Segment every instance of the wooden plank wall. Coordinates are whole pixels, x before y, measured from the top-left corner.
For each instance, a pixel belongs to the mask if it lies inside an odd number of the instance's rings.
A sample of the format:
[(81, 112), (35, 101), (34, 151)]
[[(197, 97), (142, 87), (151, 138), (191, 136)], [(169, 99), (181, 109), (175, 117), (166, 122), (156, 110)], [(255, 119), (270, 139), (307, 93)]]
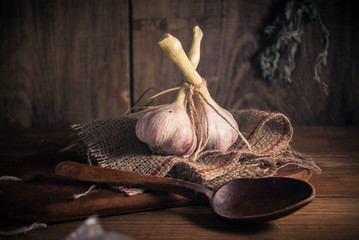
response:
[(14, 1), (1, 1), (0, 28), (1, 39), (0, 52), (1, 109), (0, 125), (5, 127), (12, 126), (35, 127), (52, 126), (66, 126), (74, 123), (119, 116), (130, 106), (130, 95), (129, 56), (130, 52), (128, 10), (129, 5), (127, 0), (121, 0), (89, 1), (85, 0), (73, 1), (69, 0), (63, 1), (16, 0)]
[[(305, 22), (303, 40), (296, 59), (297, 67), (293, 74), (291, 84), (281, 81), (266, 81), (261, 78), (256, 59), (265, 39), (263, 32), (264, 26), (271, 24), (275, 17), (275, 5), (283, 1), (211, 0), (131, 0), (51, 1), (27, 0), (6, 1), (0, 0), (0, 7), (0, 114), (0, 127), (43, 127), (66, 126), (75, 123), (115, 117), (123, 114), (146, 89), (153, 88), (146, 96), (179, 85), (181, 77), (179, 70), (159, 48), (157, 42), (165, 32), (169, 32), (180, 39), (185, 49), (189, 48), (193, 26), (199, 25), (204, 33), (199, 73), (208, 81), (209, 89), (214, 99), (225, 108), (232, 109), (254, 108), (281, 112), (287, 115), (294, 125), (359, 125), (359, 116), (358, 49), (355, 44), (359, 40), (356, 26), (358, 20), (353, 1), (328, 0), (319, 2), (319, 10), (323, 20), (330, 32), (330, 45), (327, 65), (320, 76), (329, 86), (330, 92), (327, 97), (313, 79), (313, 64), (321, 47), (320, 28), (317, 22)], [(174, 98), (172, 93), (160, 98), (157, 103), (169, 102)]]

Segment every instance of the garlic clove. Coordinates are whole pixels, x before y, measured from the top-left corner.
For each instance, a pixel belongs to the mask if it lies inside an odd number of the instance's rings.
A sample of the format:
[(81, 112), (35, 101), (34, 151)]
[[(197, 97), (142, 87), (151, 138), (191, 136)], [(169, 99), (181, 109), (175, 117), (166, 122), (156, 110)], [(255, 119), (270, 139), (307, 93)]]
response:
[[(231, 113), (225, 109), (219, 106), (211, 97), (206, 86), (202, 86), (199, 90), (201, 97), (195, 97), (194, 100), (196, 108), (201, 124), (201, 132), (197, 132), (198, 139), (202, 138), (203, 142), (207, 141), (204, 150), (212, 150), (227, 151), (236, 141), (238, 137), (238, 132), (234, 129), (238, 129), (238, 125), (236, 121)], [(202, 97), (202, 96), (206, 99), (205, 101)], [(206, 135), (208, 130), (208, 136)]]
[(191, 154), (195, 151), (197, 144), (196, 133), (193, 127), (185, 106), (183, 102), (185, 96), (181, 96), (173, 103), (154, 110), (147, 113), (138, 119), (136, 126), (136, 135), (141, 141), (147, 144), (154, 152), (162, 154), (171, 154), (179, 156), (186, 156)]

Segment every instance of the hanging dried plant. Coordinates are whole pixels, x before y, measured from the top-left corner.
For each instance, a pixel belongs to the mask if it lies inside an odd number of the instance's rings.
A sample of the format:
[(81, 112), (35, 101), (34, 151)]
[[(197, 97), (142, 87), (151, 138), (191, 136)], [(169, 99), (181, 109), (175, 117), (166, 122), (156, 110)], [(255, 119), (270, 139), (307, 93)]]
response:
[(308, 16), (310, 20), (318, 20), (321, 27), (322, 49), (315, 62), (314, 67), (314, 79), (323, 89), (326, 95), (329, 93), (328, 86), (320, 79), (319, 74), (321, 71), (322, 64), (326, 66), (329, 43), (329, 32), (322, 21), (315, 5), (315, 0), (291, 0), (286, 2), (286, 4), (283, 15), (277, 17), (273, 23), (265, 28), (265, 33), (273, 40), (272, 44), (265, 48), (263, 52), (260, 55), (260, 61), (263, 77), (271, 80), (277, 78), (292, 82), (291, 76), (295, 66), (295, 57), (298, 47), (301, 42), (301, 37), (303, 33), (302, 27), (303, 17), (304, 15)]

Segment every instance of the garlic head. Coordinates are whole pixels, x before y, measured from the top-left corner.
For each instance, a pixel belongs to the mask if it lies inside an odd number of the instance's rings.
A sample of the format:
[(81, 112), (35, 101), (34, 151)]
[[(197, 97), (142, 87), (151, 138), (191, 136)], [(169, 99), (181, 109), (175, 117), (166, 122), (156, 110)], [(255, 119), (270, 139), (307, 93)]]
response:
[(176, 101), (170, 104), (151, 111), (139, 118), (136, 127), (136, 134), (139, 139), (150, 147), (152, 151), (162, 154), (171, 154), (179, 156), (186, 156), (191, 154), (195, 151), (197, 144), (196, 134), (191, 122), (190, 117), (188, 116), (185, 104), (186, 98), (185, 89), (181, 89)]

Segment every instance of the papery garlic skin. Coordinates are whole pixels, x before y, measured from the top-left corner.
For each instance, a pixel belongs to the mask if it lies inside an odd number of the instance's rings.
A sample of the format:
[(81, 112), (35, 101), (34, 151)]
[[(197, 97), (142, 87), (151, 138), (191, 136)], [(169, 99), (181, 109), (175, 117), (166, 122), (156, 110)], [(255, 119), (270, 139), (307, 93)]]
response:
[(137, 137), (143, 142), (147, 144), (154, 152), (162, 154), (171, 154), (179, 156), (186, 156), (191, 154), (195, 151), (197, 144), (196, 134), (186, 109), (182, 101), (176, 101), (173, 103), (151, 111), (139, 118), (135, 128)]
[[(202, 131), (196, 133), (199, 140), (202, 135), (203, 143), (207, 138), (207, 125), (208, 127), (208, 139), (207, 143), (204, 148), (204, 150), (218, 150), (224, 152), (228, 150), (236, 141), (238, 137), (238, 132), (234, 129), (238, 129), (238, 125), (232, 114), (228, 111), (218, 105), (211, 97), (206, 86), (202, 86), (199, 90), (202, 96), (206, 98), (207, 102), (200, 96), (194, 98), (196, 108), (201, 124)], [(224, 119), (225, 117), (231, 124), (231, 125)], [(212, 108), (213, 106), (218, 112), (218, 113)], [(222, 116), (218, 115), (219, 112)]]

